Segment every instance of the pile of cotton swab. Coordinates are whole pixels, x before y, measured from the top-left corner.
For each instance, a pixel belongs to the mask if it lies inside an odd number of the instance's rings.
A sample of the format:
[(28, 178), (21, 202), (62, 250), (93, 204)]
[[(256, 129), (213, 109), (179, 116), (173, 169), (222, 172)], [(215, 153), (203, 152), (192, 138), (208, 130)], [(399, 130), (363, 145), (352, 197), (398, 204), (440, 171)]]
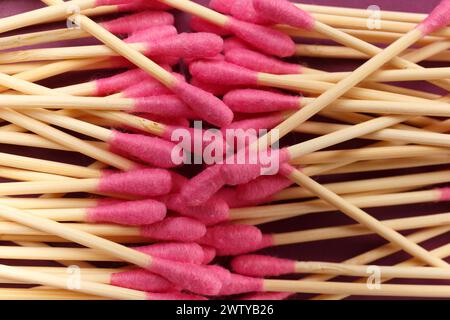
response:
[[(82, 299), (199, 300), (216, 299), (269, 300), (297, 299), (301, 293), (312, 295), (312, 299), (341, 299), (358, 296), (450, 298), (450, 271), (446, 259), (450, 254), (450, 213), (445, 212), (450, 200), (450, 134), (450, 66), (450, 0), (442, 0), (429, 15), (383, 11), (380, 29), (367, 30), (367, 10), (299, 4), (285, 0), (211, 0), (208, 7), (189, 0), (72, 0), (43, 0), (43, 8), (0, 19), (0, 33), (15, 32), (0, 37), (0, 179), (0, 260), (0, 299)], [(345, 59), (356, 59), (360, 66), (333, 73), (321, 69), (321, 63), (332, 57), (337, 65)], [(16, 29), (57, 21), (73, 27), (33, 32)], [(180, 13), (189, 14), (191, 31), (182, 33), (174, 25)], [(68, 287), (68, 267), (79, 266), (79, 286)], [(404, 251), (412, 258), (399, 263), (398, 259), (378, 261)], [(420, 243), (440, 237), (445, 245), (424, 248)], [(298, 63), (293, 57), (314, 57), (314, 68)], [(373, 290), (365, 282), (377, 271), (379, 286)], [(424, 61), (439, 61), (443, 66), (422, 67)], [(281, 275), (304, 275), (296, 280), (280, 279)], [(414, 89), (396, 84), (421, 81)], [(73, 5), (80, 7), (80, 14), (69, 16)], [(71, 80), (75, 71), (83, 71), (79, 81)], [(319, 44), (303, 44), (303, 39), (317, 40)], [(339, 276), (356, 277), (347, 281), (334, 280)], [(120, 14), (119, 18), (107, 18), (107, 14)], [(334, 45), (319, 43), (325, 39)]]

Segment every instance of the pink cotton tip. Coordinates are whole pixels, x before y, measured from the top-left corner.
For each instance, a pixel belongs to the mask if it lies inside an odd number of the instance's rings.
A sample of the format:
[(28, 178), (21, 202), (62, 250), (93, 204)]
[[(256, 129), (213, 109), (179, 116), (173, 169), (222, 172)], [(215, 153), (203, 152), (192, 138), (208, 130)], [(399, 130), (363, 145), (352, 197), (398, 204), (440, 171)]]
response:
[(224, 40), (224, 47), (223, 49), (224, 53), (225, 53), (231, 50), (238, 49), (242, 49), (255, 50), (251, 46), (242, 40), (237, 37), (230, 37)]
[(231, 9), (230, 14), (234, 17), (240, 20), (261, 25), (266, 25), (271, 23), (272, 21), (261, 15), (257, 12), (253, 6), (253, 0), (234, 0)]
[(238, 37), (266, 54), (273, 55), (280, 57), (286, 57), (291, 56), (296, 52), (296, 47), (294, 42), (288, 35), (271, 28), (245, 22), (232, 18), (230, 18), (225, 27), (226, 29), (231, 31)]
[(165, 218), (167, 210), (165, 205), (161, 202), (150, 199), (145, 200), (120, 202), (116, 204), (97, 206), (98, 207), (88, 209), (87, 221), (96, 223), (101, 222), (114, 223), (124, 225), (137, 225), (135, 226), (151, 224), (162, 220)]
[(96, 90), (95, 95), (99, 96), (103, 96), (122, 91), (123, 90), (131, 85), (141, 82), (150, 77), (147, 73), (140, 69), (132, 69), (114, 76), (106, 78), (96, 80)]
[(301, 73), (301, 66), (296, 64), (288, 63), (252, 50), (245, 49), (241, 48), (242, 49), (237, 49), (229, 50), (225, 52), (225, 60), (227, 61), (254, 71), (275, 74), (297, 74)]
[(157, 293), (151, 292), (153, 293), (147, 293), (147, 300), (154, 301), (203, 301), (208, 300), (208, 299), (202, 296), (195, 295), (175, 292), (169, 293)]
[(98, 192), (107, 193), (114, 193), (131, 195), (146, 196), (150, 197), (162, 195), (169, 193), (172, 187), (171, 176), (167, 170), (159, 169), (138, 169), (125, 172), (115, 173), (105, 172), (101, 179), (97, 189)]
[(195, 16), (193, 16), (190, 21), (190, 28), (195, 31), (198, 32), (206, 32), (215, 34), (221, 36), (225, 36), (230, 35), (230, 32), (224, 29), (205, 20)]
[(143, 162), (155, 166), (163, 168), (170, 168), (178, 166), (172, 161), (172, 150), (176, 147), (174, 143), (159, 138), (136, 134), (130, 134), (114, 131), (113, 138), (108, 141), (110, 150), (114, 152)]
[(230, 14), (232, 5), (233, 5), (234, 1), (235, 0), (212, 0), (209, 2), (209, 6), (210, 8), (222, 13), (226, 14)]
[(213, 271), (218, 279), (223, 283), (225, 283), (229, 281), (231, 276), (231, 272), (227, 269), (218, 265), (209, 265), (205, 266), (207, 269)]
[(258, 255), (242, 255), (234, 258), (231, 262), (231, 266), (233, 271), (239, 274), (248, 276), (259, 277), (278, 276), (282, 275), (295, 273), (295, 267), (296, 261), (286, 259), (282, 259), (268, 256)]
[(181, 100), (177, 96), (173, 95), (163, 95), (151, 96), (143, 97), (135, 99), (135, 104), (133, 108), (130, 112), (137, 113), (149, 113), (170, 118), (172, 117), (177, 118), (185, 118), (194, 119), (196, 116), (194, 112)]
[(291, 180), (282, 175), (278, 174), (279, 175), (263, 176), (259, 177), (245, 184), (242, 184), (237, 187), (237, 194), (239, 198), (245, 201), (255, 201), (267, 199), (271, 198), (275, 194), (283, 190), (293, 184)]
[(145, 11), (141, 12), (132, 14), (109, 21), (100, 23), (101, 25), (109, 31), (113, 33), (120, 34), (130, 34), (134, 32), (156, 26), (167, 25), (174, 25), (174, 16), (168, 12), (160, 11)]
[(204, 259), (202, 263), (206, 265), (210, 263), (215, 259), (216, 255), (216, 249), (212, 247), (208, 246), (202, 246), (204, 253)]
[(198, 61), (190, 64), (189, 69), (192, 76), (205, 83), (211, 83), (230, 86), (237, 85), (246, 85), (255, 86), (258, 82), (258, 74), (255, 72), (228, 62), (222, 61), (215, 62), (207, 61)]
[(151, 41), (148, 45), (148, 49), (146, 53), (153, 56), (166, 56), (164, 55), (186, 58), (198, 58), (211, 57), (215, 56), (221, 52), (223, 48), (223, 41), (221, 37), (215, 34), (202, 32), (197, 33), (183, 33), (172, 37), (161, 39), (156, 42)]
[(286, 24), (298, 28), (306, 30), (313, 30), (314, 26), (314, 18), (310, 14), (294, 5), (294, 4), (286, 0), (253, 0), (253, 4), (256, 11), (259, 15), (274, 22), (279, 23)]
[(273, 301), (284, 300), (295, 294), (296, 293), (284, 292), (263, 292), (259, 293), (251, 293), (240, 297), (236, 300), (260, 300)]
[(126, 98), (135, 98), (153, 96), (166, 95), (171, 94), (171, 91), (166, 87), (160, 83), (153, 79), (148, 79), (147, 81), (143, 81), (134, 85), (129, 87), (122, 91), (122, 95)]
[(205, 91), (217, 96), (221, 96), (232, 90), (237, 88), (236, 86), (232, 86), (216, 84), (206, 83), (202, 82), (196, 78), (192, 78), (191, 80), (191, 84)]
[(163, 40), (161, 39), (171, 38), (177, 35), (178, 33), (177, 29), (171, 25), (167, 25), (163, 26), (158, 26), (152, 27), (145, 29), (143, 29), (136, 31), (123, 40), (128, 43), (153, 43)]
[(196, 220), (184, 217), (169, 217), (162, 221), (149, 225), (141, 227), (141, 236), (157, 240), (188, 242), (195, 241), (203, 237), (206, 233), (206, 226), (202, 223)]
[(173, 292), (179, 290), (176, 285), (171, 283), (171, 282), (160, 276), (141, 269), (134, 270), (116, 273), (112, 274), (111, 277), (110, 284), (116, 286), (137, 290), (143, 291), (158, 292), (160, 293), (165, 292)]
[(222, 287), (222, 283), (214, 271), (210, 270), (204, 266), (199, 266), (199, 265), (175, 262), (165, 260), (158, 258), (152, 258), (152, 260), (148, 270), (162, 276), (185, 289), (197, 294), (214, 295), (218, 294)]
[(217, 191), (223, 187), (225, 183), (221, 175), (221, 165), (214, 165), (207, 168), (200, 173), (196, 176), (191, 179), (181, 190), (180, 195), (185, 203), (189, 206), (198, 206), (204, 203), (214, 195)]
[(441, 197), (440, 195), (439, 201), (450, 201), (450, 187), (446, 187), (448, 188), (442, 188), (438, 190), (441, 192)]
[(179, 262), (189, 263), (196, 264), (202, 264), (205, 257), (203, 248), (199, 245), (195, 243), (171, 243), (160, 243), (144, 246), (137, 247), (133, 247), (133, 249), (146, 254), (168, 260)]
[(240, 198), (237, 193), (237, 189), (235, 188), (221, 188), (223, 189), (219, 190), (215, 196), (222, 198), (223, 200), (227, 202), (228, 206), (231, 208), (237, 208), (249, 206), (257, 205), (263, 202), (265, 202), (265, 198), (262, 202), (260, 201), (248, 201), (240, 199)]
[(219, 99), (210, 93), (207, 92), (193, 86), (184, 81), (176, 81), (175, 85), (171, 89), (173, 93), (174, 93), (181, 99), (198, 115), (211, 124), (220, 127), (228, 125), (233, 121), (234, 115), (232, 111)]
[(442, 0), (433, 10), (424, 21), (423, 21), (417, 26), (421, 31), (425, 35), (427, 35), (445, 27), (450, 23), (450, 0)]
[(221, 256), (226, 255), (233, 255), (237, 252), (241, 252), (245, 248), (254, 247), (262, 241), (262, 232), (256, 227), (248, 225), (234, 224), (228, 223), (209, 227), (206, 233), (198, 242), (202, 244), (212, 246), (217, 250), (217, 254)]
[(263, 291), (263, 285), (264, 279), (253, 278), (236, 274), (231, 274), (229, 281), (223, 284), (222, 288), (219, 294), (222, 295), (233, 295), (251, 292), (259, 292)]
[(268, 130), (273, 128), (283, 121), (284, 119), (282, 115), (278, 113), (274, 113), (266, 116), (255, 118), (246, 119), (234, 122), (225, 128), (225, 130), (229, 129), (236, 130), (243, 130), (245, 131), (250, 130), (254, 130), (257, 135), (259, 130), (268, 129)]
[(279, 170), (281, 165), (289, 160), (289, 155), (287, 149), (285, 148), (280, 150), (272, 149), (268, 150), (265, 152), (257, 154), (249, 154), (247, 149), (239, 152), (234, 157), (231, 162), (224, 165), (222, 167), (221, 173), (226, 184), (231, 185), (237, 185), (247, 183), (262, 175), (271, 174), (276, 174)]
[(229, 92), (223, 98), (224, 102), (235, 112), (248, 113), (262, 113), (298, 109), (300, 105), (300, 97), (263, 90), (251, 89), (237, 89)]
[(204, 203), (198, 206), (187, 206), (184, 202), (182, 197), (178, 195), (171, 195), (167, 197), (165, 202), (170, 210), (174, 211), (184, 216), (194, 218), (198, 220), (207, 225), (213, 225), (222, 222), (229, 220), (229, 207), (227, 203), (222, 199), (217, 197), (212, 197)]

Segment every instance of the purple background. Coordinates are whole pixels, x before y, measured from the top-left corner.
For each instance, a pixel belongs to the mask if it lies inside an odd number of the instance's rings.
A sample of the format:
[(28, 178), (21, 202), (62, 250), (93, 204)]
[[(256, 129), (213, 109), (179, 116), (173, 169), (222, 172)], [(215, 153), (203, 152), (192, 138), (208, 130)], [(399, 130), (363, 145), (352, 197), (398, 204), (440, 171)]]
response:
[[(279, 247), (266, 251), (278, 256), (306, 260), (341, 261), (348, 258), (384, 244), (384, 240), (376, 236), (354, 237), (356, 238), (316, 242), (312, 243)], [(303, 2), (306, 3), (365, 8), (371, 5), (377, 5), (384, 10), (394, 10), (414, 12), (429, 12), (439, 1), (384, 0), (311, 0)], [(352, 223), (352, 221), (339, 212), (314, 214), (269, 225), (263, 227), (265, 232), (283, 232)], [(380, 219), (397, 218), (450, 211), (450, 204), (425, 203), (412, 206), (401, 206), (366, 210)], [(80, 164), (89, 164), (91, 160), (79, 154), (52, 151), (0, 145), (0, 152), (6, 152)], [(9, 16), (17, 13), (34, 9), (42, 6), (41, 2), (36, 0), (0, 0), (0, 17)], [(58, 86), (85, 81), (106, 74), (98, 72), (93, 72), (88, 74), (74, 73), (46, 80), (41, 83), (50, 86)], [(299, 62), (306, 63), (311, 66), (329, 70), (342, 70), (356, 67), (355, 61), (299, 59)], [(372, 174), (356, 174), (337, 177), (321, 177), (317, 180), (322, 183), (346, 179), (359, 179), (377, 175), (377, 172)], [(429, 249), (448, 243), (449, 234), (427, 241), (424, 246)], [(393, 264), (403, 260), (409, 256), (403, 252), (378, 262), (382, 264)], [(188, 17), (179, 13), (178, 26), (180, 30), (187, 30), (186, 22)], [(404, 170), (391, 172), (387, 174), (411, 173), (437, 169), (437, 167), (414, 170)], [(286, 139), (290, 143), (307, 138), (307, 136), (291, 136)], [(361, 145), (362, 141), (353, 141), (352, 143), (342, 145), (346, 147), (353, 147)], [(424, 89), (429, 87), (422, 83), (416, 83), (412, 86)], [(26, 31), (54, 27), (56, 25), (34, 28), (27, 28)], [(207, 1), (197, 1), (206, 5)], [(394, 281), (401, 284), (407, 281)], [(71, 44), (80, 43), (71, 41)], [(28, 264), (25, 260), (22, 264)], [(413, 283), (421, 283), (417, 281)]]

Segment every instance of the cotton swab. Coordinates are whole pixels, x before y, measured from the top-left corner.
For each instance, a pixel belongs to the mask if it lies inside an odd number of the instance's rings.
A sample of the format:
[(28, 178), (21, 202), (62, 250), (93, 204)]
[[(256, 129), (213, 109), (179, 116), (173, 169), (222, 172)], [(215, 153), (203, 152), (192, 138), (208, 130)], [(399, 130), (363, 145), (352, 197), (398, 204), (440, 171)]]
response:
[[(179, 290), (176, 286), (165, 279), (161, 277), (139, 269), (136, 270), (124, 271), (113, 269), (84, 268), (80, 270), (81, 274), (80, 276), (81, 280), (107, 284), (136, 290), (161, 293), (168, 292), (175, 292)], [(67, 275), (67, 268), (55, 268), (49, 267), (45, 268), (35, 267), (22, 267), (23, 269), (61, 276)], [(17, 280), (1, 279), (0, 283), (11, 283), (18, 282)]]
[[(100, 23), (104, 27), (110, 32), (118, 34), (130, 34), (138, 31), (157, 26), (169, 25), (173, 25), (174, 21), (173, 15), (167, 12), (161, 11), (144, 11), (142, 12), (136, 13)], [(4, 37), (0, 38), (0, 44), (3, 49), (8, 49), (52, 42), (92, 37), (89, 34), (79, 29), (55, 29)]]
[[(355, 196), (345, 196), (345, 199), (353, 204), (364, 208), (371, 207), (407, 204), (440, 201), (448, 201), (448, 191), (445, 187), (431, 190), (375, 195)], [(244, 210), (232, 212), (232, 219), (259, 218), (269, 217), (269, 219), (277, 220), (274, 216), (283, 217), (284, 219), (290, 217), (317, 212), (323, 212), (332, 211), (334, 208), (318, 200), (314, 200), (301, 203), (295, 203), (270, 206), (265, 206), (266, 211), (262, 211), (259, 215), (257, 213), (253, 214), (251, 209)], [(245, 223), (249, 223), (247, 219)], [(276, 211), (271, 211), (272, 208)]]
[[(122, 260), (111, 255), (105, 254), (97, 250), (82, 248), (57, 248), (53, 247), (41, 248), (34, 248), (7, 246), (1, 246), (0, 250), (2, 258), (7, 259), (53, 260), (70, 261), (68, 260), (81, 261), (110, 261), (114, 262)], [(145, 254), (152, 255), (164, 259), (178, 262), (189, 263), (200, 265), (204, 263), (206, 252), (201, 246), (195, 243), (188, 243), (166, 242), (143, 246), (131, 247), (131, 248)]]
[[(79, 289), (76, 290), (84, 293), (107, 297), (115, 299), (121, 299), (125, 300), (129, 299), (136, 300), (148, 300), (173, 299), (194, 299), (197, 297), (193, 295), (186, 295), (178, 293), (162, 294), (148, 293), (140, 291), (117, 287), (100, 283), (85, 281), (81, 281), (81, 285)], [(54, 275), (50, 275), (43, 273), (20, 268), (21, 267), (12, 267), (4, 265), (0, 265), (0, 275), (7, 278), (21, 281), (32, 282), (62, 289), (67, 289), (67, 279), (64, 277)]]
[(17, 222), (26, 225), (31, 228), (54, 234), (75, 242), (86, 245), (121, 258), (125, 261), (129, 262), (153, 272), (161, 275), (171, 281), (179, 284), (183, 287), (193, 292), (208, 294), (215, 294), (221, 289), (221, 283), (217, 278), (216, 273), (206, 268), (190, 264), (182, 264), (174, 262), (170, 262), (147, 255), (115, 243), (59, 223), (31, 215), (17, 209), (1, 205), (2, 209), (0, 214), (3, 218)]
[[(189, 58), (204, 58), (213, 57), (222, 51), (222, 39), (216, 35), (208, 33), (184, 33), (165, 39), (161, 39), (157, 42), (152, 39), (146, 40), (145, 29), (140, 32), (144, 35), (127, 39), (131, 48), (149, 56), (155, 57), (162, 56)], [(98, 58), (118, 56), (116, 52), (103, 45), (94, 45), (92, 46), (66, 47), (58, 48), (33, 49), (18, 51), (6, 52), (0, 54), (0, 62), (3, 64), (34, 61), (46, 61), (70, 59)], [(164, 58), (159, 61), (165, 61)]]
[[(233, 271), (242, 275), (256, 277), (263, 277), (278, 276), (287, 274), (308, 273), (328, 274), (337, 276), (340, 275), (366, 277), (371, 276), (368, 272), (370, 266), (366, 265), (355, 265), (340, 263), (333, 263), (318, 261), (298, 261), (287, 259), (281, 259), (269, 256), (255, 255), (246, 255), (233, 258), (231, 263)], [(450, 277), (449, 270), (445, 268), (419, 267), (396, 267), (375, 265), (374, 268), (378, 268), (384, 277), (424, 279), (447, 279)]]
[(92, 192), (121, 193), (145, 196), (155, 196), (165, 194), (170, 192), (172, 185), (171, 174), (167, 171), (160, 169), (139, 169), (126, 172), (112, 173), (109, 175), (107, 171), (100, 179), (75, 179), (68, 180), (63, 184), (59, 181), (31, 182), (15, 183), (15, 188), (11, 183), (4, 184), (3, 194), (29, 194), (71, 192)]

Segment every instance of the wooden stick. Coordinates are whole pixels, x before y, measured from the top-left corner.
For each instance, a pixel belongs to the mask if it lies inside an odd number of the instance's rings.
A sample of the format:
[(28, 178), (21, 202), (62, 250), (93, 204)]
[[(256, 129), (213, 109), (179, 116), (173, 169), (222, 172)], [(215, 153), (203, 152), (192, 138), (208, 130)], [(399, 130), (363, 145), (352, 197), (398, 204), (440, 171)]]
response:
[[(401, 175), (368, 179), (355, 180), (340, 182), (325, 184), (323, 186), (339, 194), (360, 193), (360, 192), (379, 191), (392, 188), (392, 189), (408, 187), (409, 188), (416, 188), (436, 184), (445, 183), (449, 181), (448, 175), (450, 171), (446, 170), (441, 171), (413, 174)], [(282, 200), (306, 198), (315, 196), (306, 190), (299, 187), (294, 187), (292, 188), (286, 189), (273, 196), (273, 199), (278, 200)]]
[[(356, 224), (357, 225), (350, 225), (334, 227), (319, 228), (308, 230), (290, 232), (274, 234), (272, 235), (273, 245), (284, 245), (298, 243), (305, 243), (314, 241), (318, 241), (366, 235), (374, 233), (364, 227)], [(409, 230), (421, 228), (447, 226), (448, 230), (449, 214), (436, 214), (438, 215), (423, 216), (408, 218), (385, 220), (381, 222), (397, 231), (405, 230)], [(438, 219), (439, 222), (433, 222), (433, 219)]]
[(48, 290), (36, 289), (15, 289), (10, 288), (6, 289), (0, 289), (0, 300), (53, 300), (104, 300), (107, 298), (89, 295), (61, 290), (52, 289)]
[[(302, 9), (309, 11), (313, 13), (319, 13), (342, 16), (366, 18), (370, 18), (374, 12), (366, 9), (363, 9), (344, 7), (327, 6), (319, 5), (315, 5), (296, 3), (296, 5)], [(424, 20), (427, 16), (427, 14), (393, 11), (381, 10), (377, 12), (382, 20), (387, 20), (409, 22), (418, 23)]]
[[(417, 156), (448, 155), (450, 151), (446, 148), (442, 148), (429, 146), (388, 146), (386, 147), (373, 147), (345, 150), (324, 151), (313, 153), (296, 158), (290, 163), (295, 164), (301, 164), (303, 165), (308, 164), (327, 163), (334, 162), (337, 156), (344, 161), (352, 161), (371, 160), (395, 158), (404, 158), (406, 154), (410, 157)], [(386, 155), (379, 153), (381, 152), (386, 152)]]
[(67, 283), (67, 279), (64, 277), (54, 275), (50, 275), (43, 273), (17, 267), (12, 267), (4, 265), (0, 265), (0, 276), (10, 279), (45, 285), (67, 290), (67, 289), (97, 296), (100, 296), (114, 299), (133, 300), (147, 300), (147, 294), (143, 292), (109, 285), (100, 283), (85, 281), (80, 281), (80, 287), (76, 289), (68, 288)]
[[(325, 58), (342, 59), (367, 60), (370, 56), (353, 49), (339, 46), (327, 45), (316, 45), (296, 44), (296, 51), (295, 55), (303, 57)], [(427, 58), (427, 61), (434, 61), (445, 62), (450, 61), (450, 52), (445, 51)], [(405, 55), (414, 54), (416, 50), (405, 50)]]
[[(293, 217), (318, 212), (334, 211), (334, 207), (327, 204), (320, 200), (310, 200), (312, 201), (262, 206), (241, 208), (230, 210), (230, 219), (237, 220), (243, 224), (243, 219), (256, 218), (263, 218), (268, 217), (273, 218), (277, 216), (285, 219), (289, 217)], [(345, 200), (353, 204), (364, 208), (371, 207), (386, 206), (439, 201), (442, 197), (442, 190), (437, 189), (423, 191), (407, 192), (388, 194), (362, 196), (360, 195), (345, 196)]]
[[(444, 79), (450, 77), (450, 68), (429, 68), (424, 70), (418, 69), (392, 70), (379, 71), (368, 77), (364, 81), (384, 82), (405, 81), (432, 80), (437, 79)], [(335, 73), (317, 74), (309, 74), (290, 76), (288, 77), (303, 79), (309, 79), (330, 82), (337, 82), (348, 76), (351, 72), (333, 72)]]

